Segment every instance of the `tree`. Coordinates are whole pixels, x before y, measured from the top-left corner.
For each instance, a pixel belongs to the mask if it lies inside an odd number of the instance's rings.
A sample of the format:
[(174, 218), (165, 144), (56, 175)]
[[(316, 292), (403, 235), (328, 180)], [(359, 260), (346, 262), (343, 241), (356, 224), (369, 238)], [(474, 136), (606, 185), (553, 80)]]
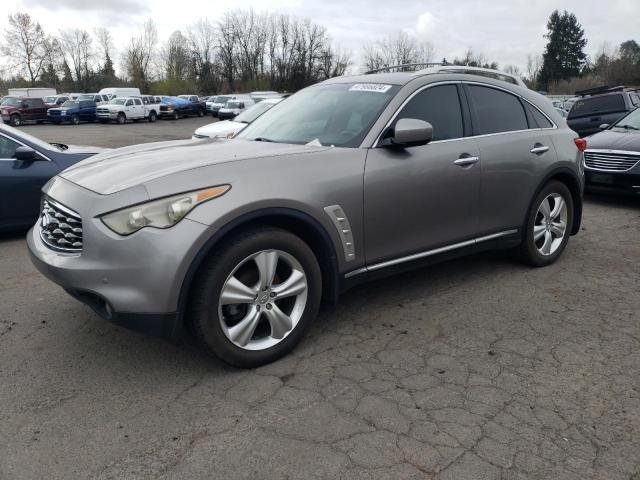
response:
[(548, 31), (545, 36), (548, 40), (543, 57), (543, 64), (539, 76), (541, 87), (546, 90), (551, 83), (576, 77), (581, 75), (586, 64), (587, 57), (584, 51), (587, 41), (584, 37), (584, 30), (574, 14), (565, 11), (561, 14), (557, 9), (551, 15), (547, 24)]
[(205, 19), (201, 19), (187, 28), (187, 37), (195, 75), (199, 93), (204, 94), (213, 93), (217, 93), (219, 83), (215, 51), (216, 37), (215, 26)]
[(93, 72), (92, 72), (90, 63), (93, 57), (92, 39), (89, 33), (85, 30), (77, 29), (61, 31), (59, 41), (61, 50), (67, 64), (71, 68), (75, 78), (76, 87), (86, 91), (89, 85), (89, 79)]
[(124, 53), (123, 60), (124, 68), (132, 84), (142, 90), (146, 91), (153, 76), (152, 67), (155, 56), (158, 37), (156, 26), (152, 19), (149, 19), (143, 26), (140, 33), (137, 37), (132, 37), (128, 46)]
[(34, 86), (36, 81), (45, 68), (52, 49), (52, 39), (47, 36), (39, 23), (32, 20), (29, 14), (21, 13), (8, 15), (8, 26), (5, 31), (5, 40), (0, 51), (13, 62), (12, 69), (26, 75), (31, 85)]
[(116, 83), (117, 79), (113, 63), (114, 48), (113, 41), (110, 31), (104, 27), (97, 27), (94, 31), (97, 41), (104, 59), (104, 62), (98, 73), (101, 78), (100, 81), (104, 84), (111, 84)]
[(364, 47), (364, 62), (367, 70), (373, 70), (387, 66), (401, 65), (413, 63), (427, 63), (432, 62), (435, 56), (435, 50), (433, 46), (430, 42), (419, 42), (403, 30), (393, 35), (388, 36)]

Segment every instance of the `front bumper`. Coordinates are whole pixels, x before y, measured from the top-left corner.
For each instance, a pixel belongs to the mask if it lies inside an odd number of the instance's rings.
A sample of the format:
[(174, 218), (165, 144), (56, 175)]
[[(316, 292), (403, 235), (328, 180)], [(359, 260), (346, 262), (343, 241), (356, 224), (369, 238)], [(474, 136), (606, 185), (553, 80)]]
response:
[(236, 117), (237, 116), (235, 113), (231, 112), (218, 112), (217, 115), (220, 120), (232, 119)]
[(79, 213), (83, 222), (83, 248), (81, 253), (62, 253), (51, 250), (41, 239), (39, 222), (27, 234), (28, 249), (33, 263), (42, 274), (60, 286), (77, 299), (85, 303), (104, 318), (129, 327), (142, 329), (164, 336), (175, 330), (178, 313), (178, 301), (184, 278), (191, 262), (208, 237), (206, 233), (207, 226), (186, 218), (170, 229), (145, 228), (127, 237), (120, 236), (110, 231), (100, 219), (90, 213), (101, 201), (100, 196), (67, 182), (56, 179), (58, 185), (63, 181), (63, 187), (56, 186), (53, 192), (45, 192), (62, 204)]
[(640, 195), (640, 165), (636, 165), (631, 171), (623, 172), (604, 172), (585, 169), (585, 181), (587, 189), (593, 191), (607, 191)]

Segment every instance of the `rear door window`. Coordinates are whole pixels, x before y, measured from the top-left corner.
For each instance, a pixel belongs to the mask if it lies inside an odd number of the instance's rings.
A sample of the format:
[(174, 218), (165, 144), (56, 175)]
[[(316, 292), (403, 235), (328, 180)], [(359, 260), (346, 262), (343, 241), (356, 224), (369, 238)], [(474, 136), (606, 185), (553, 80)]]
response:
[(606, 113), (624, 111), (625, 109), (625, 104), (623, 96), (619, 93), (614, 95), (605, 95), (589, 97), (577, 100), (573, 105), (568, 116), (569, 119), (576, 117), (595, 115), (598, 115)]
[(20, 146), (18, 143), (4, 136), (0, 135), (0, 159), (10, 159), (14, 158), (16, 149)]
[(513, 131), (526, 130), (529, 128), (524, 108), (519, 98), (514, 95), (504, 91), (489, 87), (474, 85), (468, 85), (472, 107), (475, 112), (474, 131), (475, 135), (481, 135)]
[(414, 96), (401, 111), (396, 119), (409, 118), (423, 120), (430, 123), (433, 128), (433, 141), (459, 138), (464, 136), (464, 131), (463, 120), (460, 101), (456, 85), (443, 85), (425, 89)]

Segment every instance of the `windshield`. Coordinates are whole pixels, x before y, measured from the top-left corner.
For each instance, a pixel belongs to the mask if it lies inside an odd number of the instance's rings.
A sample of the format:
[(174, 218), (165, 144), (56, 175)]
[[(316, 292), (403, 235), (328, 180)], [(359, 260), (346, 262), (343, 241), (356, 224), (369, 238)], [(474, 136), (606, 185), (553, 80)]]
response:
[(234, 120), (235, 122), (246, 123), (248, 124), (251, 123), (261, 115), (274, 106), (276, 104), (272, 103), (261, 102), (253, 106), (237, 116)]
[(640, 130), (640, 109), (636, 109), (624, 117), (614, 124), (612, 128), (617, 128), (627, 130)]
[(92, 101), (94, 100), (94, 96), (92, 95), (81, 95), (76, 99), (79, 100), (87, 100)]
[(78, 105), (80, 104), (76, 101), (69, 100), (64, 102), (63, 107), (72, 108), (80, 106)]
[(231, 98), (227, 96), (218, 96), (213, 99), (213, 103), (217, 103), (224, 104)]
[(57, 98), (56, 96), (45, 96), (44, 98), (43, 96), (43, 101), (46, 103), (55, 103)]
[(123, 105), (126, 103), (126, 99), (122, 98), (114, 98), (116, 99), (112, 99), (109, 103), (115, 105)]
[(13, 97), (7, 97), (2, 101), (2, 105), (7, 106), (20, 106), (21, 104), (21, 99)]
[(237, 136), (248, 140), (269, 141), (297, 144), (305, 144), (315, 141), (321, 144), (355, 148), (359, 145), (375, 121), (399, 88), (393, 85), (366, 83), (365, 84), (321, 84), (304, 89), (262, 115)]

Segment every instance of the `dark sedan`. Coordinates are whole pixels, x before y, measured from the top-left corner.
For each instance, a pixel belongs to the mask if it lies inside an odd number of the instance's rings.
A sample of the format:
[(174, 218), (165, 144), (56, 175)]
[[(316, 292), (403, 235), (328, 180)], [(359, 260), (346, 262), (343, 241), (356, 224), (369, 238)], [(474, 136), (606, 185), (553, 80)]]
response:
[(588, 138), (588, 148), (585, 152), (585, 179), (588, 187), (593, 189), (621, 191), (640, 195), (640, 108), (628, 114), (604, 130)]
[(0, 231), (23, 228), (34, 224), (40, 213), (40, 206), (41, 188), (48, 180), (70, 166), (90, 156), (105, 150), (98, 147), (77, 147), (60, 144), (50, 144), (30, 135), (9, 126), (2, 125), (0, 129)]

